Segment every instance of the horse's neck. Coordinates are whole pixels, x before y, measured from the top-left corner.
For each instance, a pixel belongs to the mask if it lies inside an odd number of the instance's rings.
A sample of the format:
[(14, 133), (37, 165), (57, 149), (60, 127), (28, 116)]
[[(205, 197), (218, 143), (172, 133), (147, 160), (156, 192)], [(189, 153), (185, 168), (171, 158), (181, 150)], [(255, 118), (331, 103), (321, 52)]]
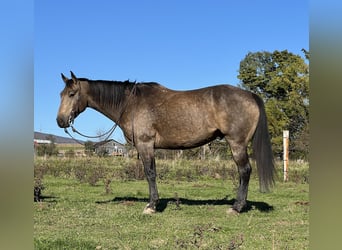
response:
[[(119, 91), (114, 87), (116, 86), (110, 86), (106, 87), (105, 84), (101, 83), (102, 87), (101, 91), (95, 92), (89, 91), (90, 94), (88, 102), (88, 107), (92, 108), (101, 113), (116, 123), (118, 123), (120, 120), (127, 104), (127, 98), (122, 98), (118, 104), (115, 99), (119, 97), (114, 95), (115, 91)], [(120, 90), (122, 95), (126, 94), (125, 93), (125, 89), (123, 88)], [(101, 95), (104, 97), (99, 97)], [(113, 96), (109, 95), (113, 94)]]

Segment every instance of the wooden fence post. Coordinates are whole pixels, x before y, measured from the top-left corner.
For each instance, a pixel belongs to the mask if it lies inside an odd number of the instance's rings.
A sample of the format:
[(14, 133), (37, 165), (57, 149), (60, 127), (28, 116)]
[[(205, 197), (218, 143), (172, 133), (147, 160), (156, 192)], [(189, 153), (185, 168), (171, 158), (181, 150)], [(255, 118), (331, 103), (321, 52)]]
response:
[(284, 130), (283, 133), (283, 154), (284, 172), (284, 180), (285, 182), (288, 181), (288, 170), (289, 152), (289, 132), (288, 130)]

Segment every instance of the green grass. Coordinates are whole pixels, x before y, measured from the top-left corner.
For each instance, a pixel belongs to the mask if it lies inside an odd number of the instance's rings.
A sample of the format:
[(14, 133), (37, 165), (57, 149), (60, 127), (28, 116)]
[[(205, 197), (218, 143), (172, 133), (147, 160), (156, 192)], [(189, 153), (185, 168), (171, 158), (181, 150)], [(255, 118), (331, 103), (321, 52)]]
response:
[[(135, 180), (113, 177), (110, 184), (111, 193), (106, 192), (105, 185), (103, 178), (91, 184), (86, 181), (81, 181), (73, 174), (76, 168), (83, 165), (72, 161), (67, 161), (66, 172), (61, 171), (54, 176), (47, 169), (42, 181), (44, 186), (43, 193), (43, 202), (34, 202), (34, 239), (35, 249), (308, 249), (309, 225), (309, 185), (302, 181), (289, 182), (285, 183), (278, 181), (276, 186), (271, 193), (264, 194), (258, 193), (258, 181), (255, 177), (251, 179), (248, 198), (249, 204), (249, 210), (239, 215), (226, 214), (235, 196), (235, 187), (229, 177), (225, 178), (211, 178), (212, 172), (207, 175), (181, 178), (179, 171), (186, 174), (191, 169), (187, 169), (187, 162), (179, 163), (172, 162), (167, 172), (163, 166), (164, 162), (160, 165), (165, 178), (159, 179), (158, 185), (161, 202), (158, 213), (151, 215), (143, 215), (142, 211), (147, 202), (148, 192), (147, 182), (143, 180)], [(302, 172), (307, 175), (308, 168), (297, 166), (296, 171)], [(61, 163), (49, 161), (49, 168), (57, 168)], [(97, 164), (110, 168), (110, 164), (97, 162)], [(184, 165), (187, 170), (183, 171), (179, 170), (180, 165)], [(38, 161), (36, 165), (41, 167), (43, 163)], [(118, 163), (115, 168), (122, 164)]]

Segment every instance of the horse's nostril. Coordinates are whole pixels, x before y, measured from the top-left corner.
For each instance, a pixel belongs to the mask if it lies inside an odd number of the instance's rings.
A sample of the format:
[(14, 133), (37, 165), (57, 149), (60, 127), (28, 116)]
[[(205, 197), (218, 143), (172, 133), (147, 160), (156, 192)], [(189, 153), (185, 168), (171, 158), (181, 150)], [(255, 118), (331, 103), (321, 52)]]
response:
[(57, 117), (56, 120), (59, 127), (63, 128), (67, 127), (67, 122), (61, 117)]

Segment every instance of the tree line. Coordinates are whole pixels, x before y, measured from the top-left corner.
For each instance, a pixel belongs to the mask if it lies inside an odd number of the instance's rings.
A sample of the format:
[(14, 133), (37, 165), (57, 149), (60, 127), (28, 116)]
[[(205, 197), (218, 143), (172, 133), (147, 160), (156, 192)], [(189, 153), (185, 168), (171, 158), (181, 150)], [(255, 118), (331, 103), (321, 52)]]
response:
[(304, 58), (287, 51), (288, 50), (270, 52), (264, 51), (262, 52), (248, 53), (240, 63), (238, 79), (240, 80), (240, 87), (255, 93), (259, 95), (264, 100), (273, 150), (275, 156), (281, 157), (283, 144), (282, 140), (283, 130), (289, 130), (290, 134), (290, 157), (294, 159), (307, 159), (309, 150), (309, 66), (307, 62), (310, 58), (310, 53), (303, 48)]

